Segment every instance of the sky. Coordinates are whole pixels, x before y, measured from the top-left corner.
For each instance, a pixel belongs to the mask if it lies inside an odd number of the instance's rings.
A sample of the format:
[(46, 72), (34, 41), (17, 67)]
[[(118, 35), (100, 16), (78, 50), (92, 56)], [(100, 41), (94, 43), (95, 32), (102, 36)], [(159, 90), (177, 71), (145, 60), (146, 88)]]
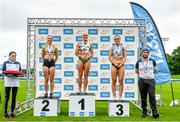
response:
[(171, 54), (173, 50), (180, 45), (180, 0), (0, 0), (0, 64), (5, 60), (7, 60), (7, 56), (9, 51), (13, 50), (17, 52), (17, 60), (21, 62), (22, 64), (26, 64), (27, 36), (27, 18), (49, 18), (47, 17), (54, 18), (133, 18), (133, 16), (129, 2), (134, 2), (138, 3), (147, 9), (153, 18), (157, 26), (159, 31), (162, 38), (169, 38), (169, 41), (165, 42), (165, 52)]

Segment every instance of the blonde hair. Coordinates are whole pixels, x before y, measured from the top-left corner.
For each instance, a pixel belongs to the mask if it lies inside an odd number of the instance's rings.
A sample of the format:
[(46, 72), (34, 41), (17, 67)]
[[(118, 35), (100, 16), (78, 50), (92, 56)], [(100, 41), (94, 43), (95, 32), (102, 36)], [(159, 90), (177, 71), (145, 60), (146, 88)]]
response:
[(52, 35), (48, 35), (47, 38), (53, 38), (53, 36)]

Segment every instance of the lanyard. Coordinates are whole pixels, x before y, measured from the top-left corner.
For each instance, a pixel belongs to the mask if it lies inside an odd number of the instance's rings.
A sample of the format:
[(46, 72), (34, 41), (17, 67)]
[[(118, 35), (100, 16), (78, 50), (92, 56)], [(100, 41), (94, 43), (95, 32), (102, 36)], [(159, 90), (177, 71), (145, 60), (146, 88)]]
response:
[(143, 65), (144, 69), (147, 70), (147, 68), (148, 60), (147, 62), (145, 61), (144, 60)]
[(14, 61), (9, 60), (10, 63), (13, 64), (16, 62)]
[(145, 69), (144, 72), (147, 73), (148, 71), (147, 64), (148, 66), (148, 58), (147, 61), (144, 59), (143, 60), (143, 68)]
[(116, 54), (120, 54), (120, 45), (118, 48), (116, 45)]
[(51, 54), (52, 50), (52, 46), (48, 46), (48, 54)]

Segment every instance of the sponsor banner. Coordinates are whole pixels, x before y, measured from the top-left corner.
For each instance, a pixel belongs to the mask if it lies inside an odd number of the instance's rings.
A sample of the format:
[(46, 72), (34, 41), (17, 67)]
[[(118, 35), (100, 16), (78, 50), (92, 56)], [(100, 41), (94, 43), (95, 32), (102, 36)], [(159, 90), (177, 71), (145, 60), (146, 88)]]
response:
[[(138, 92), (137, 83), (137, 76), (135, 72), (135, 64), (137, 60), (137, 53), (139, 40), (138, 33), (138, 27), (78, 27), (36, 27), (35, 35), (36, 35), (35, 39), (36, 43), (36, 51), (35, 55), (36, 61), (36, 97), (44, 95), (44, 84), (43, 61), (41, 54), (42, 49), (46, 44), (47, 40), (47, 35), (53, 35), (53, 42), (58, 49), (58, 55), (59, 57), (55, 65), (56, 69), (55, 77), (54, 81), (55, 85), (54, 91), (54, 95), (59, 96), (65, 100), (69, 98), (69, 94), (77, 91), (78, 75), (78, 66), (77, 64), (79, 60), (75, 55), (75, 48), (78, 43), (82, 41), (81, 32), (88, 32), (88, 40), (92, 45), (94, 51), (93, 56), (90, 60), (91, 63), (89, 72), (87, 92), (96, 93), (96, 100), (105, 100), (112, 99), (111, 86), (112, 81), (111, 80), (111, 64), (109, 60), (109, 50), (113, 43), (114, 43), (113, 38), (114, 35), (118, 35), (121, 37), (121, 41), (127, 50), (127, 58), (126, 62), (124, 66), (125, 71), (124, 84), (124, 91), (123, 95), (124, 99), (129, 100), (134, 100), (138, 99), (137, 92)], [(119, 88), (117, 85), (117, 90)], [(84, 80), (84, 76), (82, 79)]]

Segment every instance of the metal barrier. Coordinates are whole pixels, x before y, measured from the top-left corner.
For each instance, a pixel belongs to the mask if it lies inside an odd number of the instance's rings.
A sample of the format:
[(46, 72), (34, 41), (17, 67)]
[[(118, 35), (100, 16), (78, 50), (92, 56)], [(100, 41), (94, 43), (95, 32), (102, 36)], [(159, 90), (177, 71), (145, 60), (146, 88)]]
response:
[(18, 115), (19, 115), (33, 108), (34, 104), (34, 102), (33, 104), (34, 99), (30, 99), (30, 100), (25, 101), (21, 103), (17, 101), (16, 104), (16, 110), (15, 114)]
[(173, 83), (174, 82), (180, 82), (180, 79), (171, 79)]

